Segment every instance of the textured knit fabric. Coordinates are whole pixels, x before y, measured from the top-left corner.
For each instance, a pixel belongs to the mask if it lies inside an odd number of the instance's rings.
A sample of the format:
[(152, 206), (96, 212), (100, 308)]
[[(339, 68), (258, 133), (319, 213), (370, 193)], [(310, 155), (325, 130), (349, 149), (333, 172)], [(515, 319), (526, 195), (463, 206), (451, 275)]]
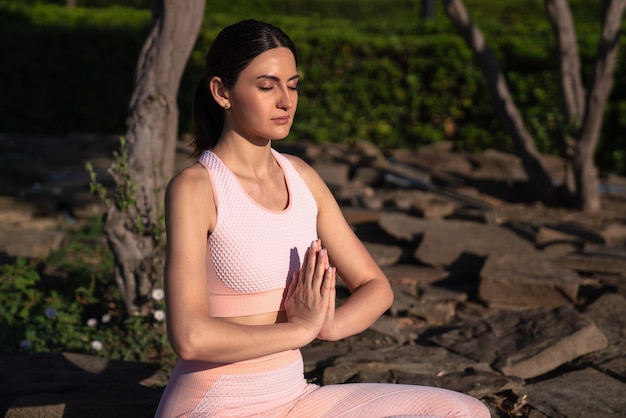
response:
[(166, 389), (156, 414), (157, 418), (183, 417), (198, 418), (218, 417), (227, 418), (259, 417), (274, 418), (346, 418), (421, 417), (490, 418), (490, 412), (481, 402), (469, 396), (444, 389), (423, 386), (370, 383), (361, 383), (321, 386), (307, 383), (303, 376), (303, 364), (299, 349), (237, 363), (225, 364), (179, 361)]
[(209, 307), (211, 316), (218, 317), (244, 316), (278, 311), (284, 309), (282, 301), (285, 289), (293, 273), (300, 269), (304, 253), (317, 236), (316, 228), (317, 208), (315, 200), (304, 181), (285, 157), (272, 149), (275, 158), (283, 170), (289, 195), (288, 207), (281, 211), (275, 211), (262, 207), (246, 193), (235, 176), (213, 152), (204, 151), (198, 161), (207, 168), (212, 182), (217, 212), (216, 226), (208, 239), (207, 273), (209, 285)]
[[(368, 383), (319, 386), (307, 383), (304, 377), (302, 356), (299, 350), (291, 350), (253, 359), (229, 364), (178, 360), (157, 410), (156, 418), (186, 417), (233, 417), (361, 418), (400, 417), (444, 417), (489, 418), (490, 412), (480, 401), (463, 394), (443, 389), (420, 386)], [(289, 192), (289, 205), (284, 211), (270, 211), (254, 202), (240, 186), (234, 174), (211, 152), (203, 153), (199, 160), (209, 170), (217, 208), (217, 223), (208, 243), (207, 269), (211, 315), (216, 317), (253, 314), (281, 310), (284, 291), (292, 272), (299, 269), (306, 249), (317, 236), (316, 229), (317, 208), (314, 199), (303, 180), (284, 156), (272, 151), (283, 170)]]

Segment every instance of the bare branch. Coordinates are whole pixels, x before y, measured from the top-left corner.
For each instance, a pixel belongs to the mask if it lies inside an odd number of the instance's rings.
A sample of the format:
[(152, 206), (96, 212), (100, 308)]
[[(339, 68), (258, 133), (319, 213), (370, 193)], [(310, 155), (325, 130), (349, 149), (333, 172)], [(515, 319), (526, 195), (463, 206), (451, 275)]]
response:
[(559, 54), (561, 80), (565, 103), (567, 119), (569, 126), (577, 130), (580, 128), (585, 111), (585, 90), (582, 81), (580, 59), (577, 46), (575, 29), (570, 9), (567, 0), (545, 0), (547, 13), (555, 35)]
[(473, 52), (477, 63), (486, 78), (491, 97), (496, 111), (506, 130), (513, 139), (518, 153), (528, 174), (533, 187), (543, 201), (548, 203), (554, 201), (555, 190), (550, 177), (535, 146), (533, 138), (526, 128), (521, 114), (513, 100), (504, 76), (497, 63), (480, 30), (471, 19), (464, 5), (462, 0), (444, 0), (445, 9), (448, 16), (468, 45)]
[(597, 144), (602, 124), (605, 108), (613, 83), (613, 75), (619, 47), (620, 27), (626, 4), (626, 0), (606, 0), (604, 6), (604, 13), (602, 21), (602, 34), (598, 45), (595, 69), (593, 77), (590, 83), (589, 93), (587, 99), (587, 111), (585, 115), (582, 133), (580, 137), (580, 147), (593, 151)]

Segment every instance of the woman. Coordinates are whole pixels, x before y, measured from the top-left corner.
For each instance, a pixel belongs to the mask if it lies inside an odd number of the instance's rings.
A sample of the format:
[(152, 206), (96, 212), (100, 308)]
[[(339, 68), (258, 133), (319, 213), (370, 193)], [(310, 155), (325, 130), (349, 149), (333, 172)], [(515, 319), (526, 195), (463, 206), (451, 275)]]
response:
[[(489, 413), (479, 400), (448, 390), (406, 385), (380, 384), (350, 384), (319, 387), (305, 382), (300, 348), (315, 339), (336, 340), (364, 331), (392, 304), (393, 295), (386, 277), (348, 226), (331, 192), (312, 168), (296, 157), (280, 154), (271, 148), (271, 141), (287, 137), (296, 111), (298, 77), (295, 45), (278, 27), (249, 19), (225, 28), (212, 43), (206, 61), (206, 72), (196, 88), (194, 100), (195, 146), (198, 163), (182, 171), (170, 182), (166, 196), (167, 247), (165, 277), (168, 334), (172, 347), (180, 357), (158, 408), (157, 417), (242, 417), (246, 416), (341, 417), (378, 417), (390, 415), (488, 417)], [(335, 282), (337, 271), (352, 293), (346, 302), (335, 309)]]

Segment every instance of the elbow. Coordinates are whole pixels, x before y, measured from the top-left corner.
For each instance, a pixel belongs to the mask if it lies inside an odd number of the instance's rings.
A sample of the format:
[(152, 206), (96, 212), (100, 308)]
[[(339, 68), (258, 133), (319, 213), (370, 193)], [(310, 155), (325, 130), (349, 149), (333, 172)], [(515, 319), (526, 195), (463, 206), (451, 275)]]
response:
[(172, 344), (173, 350), (179, 358), (186, 361), (190, 361), (197, 360), (197, 356), (195, 351), (190, 345), (186, 344)]
[(174, 333), (170, 333), (169, 338), (170, 344), (173, 350), (180, 359), (187, 361), (199, 360), (199, 351), (196, 344), (194, 343), (195, 339), (192, 332), (180, 332)]
[(386, 310), (390, 309), (393, 304), (394, 300), (395, 297), (392, 289), (390, 285), (389, 284), (384, 298), (385, 304), (385, 310)]
[(170, 344), (173, 350), (178, 357), (183, 360), (187, 361), (191, 361), (196, 359), (196, 355), (195, 351), (191, 345), (184, 341), (174, 339), (170, 339)]

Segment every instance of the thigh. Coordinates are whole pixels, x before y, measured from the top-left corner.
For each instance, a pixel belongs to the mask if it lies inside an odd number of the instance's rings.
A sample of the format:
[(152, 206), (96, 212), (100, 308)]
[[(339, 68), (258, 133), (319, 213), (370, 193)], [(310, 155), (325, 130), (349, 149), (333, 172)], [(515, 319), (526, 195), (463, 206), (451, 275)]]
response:
[(439, 388), (413, 385), (405, 385), (370, 383), (347, 384), (323, 386), (309, 393), (299, 400), (295, 407), (290, 412), (290, 416), (348, 418), (413, 417), (443, 417), (490, 418), (490, 412), (479, 400), (461, 393)]

